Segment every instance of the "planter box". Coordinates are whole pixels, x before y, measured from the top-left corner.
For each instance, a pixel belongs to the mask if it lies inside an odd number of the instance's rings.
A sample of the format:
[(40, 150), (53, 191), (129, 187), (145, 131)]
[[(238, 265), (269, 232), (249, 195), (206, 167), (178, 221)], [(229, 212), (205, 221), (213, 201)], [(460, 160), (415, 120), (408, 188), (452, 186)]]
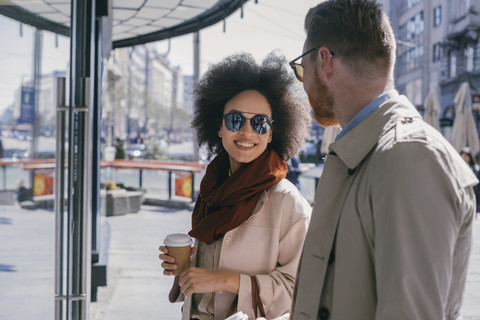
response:
[(3, 190), (1, 191), (0, 192), (0, 205), (15, 205), (17, 202), (17, 191), (15, 190)]
[(138, 212), (143, 201), (143, 192), (137, 191), (116, 190), (106, 191), (106, 216), (112, 216)]

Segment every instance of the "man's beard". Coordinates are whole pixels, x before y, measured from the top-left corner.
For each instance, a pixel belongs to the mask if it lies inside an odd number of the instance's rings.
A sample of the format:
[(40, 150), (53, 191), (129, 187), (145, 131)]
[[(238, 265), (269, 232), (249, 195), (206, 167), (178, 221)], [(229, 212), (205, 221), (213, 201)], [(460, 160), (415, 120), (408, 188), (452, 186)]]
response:
[(326, 127), (338, 125), (338, 121), (335, 117), (335, 112), (333, 108), (334, 102), (333, 96), (331, 94), (325, 84), (323, 84), (319, 78), (315, 75), (314, 85), (312, 89), (312, 93), (308, 95), (309, 100), (312, 108), (314, 117), (317, 123), (321, 125), (322, 127)]

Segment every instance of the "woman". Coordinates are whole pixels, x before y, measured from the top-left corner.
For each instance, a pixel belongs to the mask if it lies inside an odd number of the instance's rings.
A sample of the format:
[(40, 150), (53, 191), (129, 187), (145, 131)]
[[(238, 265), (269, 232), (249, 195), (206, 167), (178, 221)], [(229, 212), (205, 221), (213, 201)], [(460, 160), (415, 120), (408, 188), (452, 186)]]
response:
[[(294, 156), (308, 134), (310, 122), (310, 112), (308, 107), (299, 104), (291, 91), (295, 79), (287, 71), (285, 58), (270, 54), (261, 65), (257, 65), (250, 54), (237, 54), (210, 68), (195, 88), (195, 112), (192, 124), (197, 133), (199, 145), (206, 145), (209, 156), (216, 155), (207, 168), (192, 215), (192, 229), (189, 234), (196, 239), (191, 260), (193, 267), (176, 277), (169, 297), (172, 302), (185, 299), (182, 319), (223, 319), (238, 310), (244, 312), (252, 319), (264, 314), (270, 319), (289, 313), (295, 276), (311, 210), (310, 206), (295, 186), (285, 179), (287, 171), (286, 159)], [(160, 257), (165, 275), (172, 275), (176, 267), (174, 259), (168, 255), (166, 248), (162, 245)]]

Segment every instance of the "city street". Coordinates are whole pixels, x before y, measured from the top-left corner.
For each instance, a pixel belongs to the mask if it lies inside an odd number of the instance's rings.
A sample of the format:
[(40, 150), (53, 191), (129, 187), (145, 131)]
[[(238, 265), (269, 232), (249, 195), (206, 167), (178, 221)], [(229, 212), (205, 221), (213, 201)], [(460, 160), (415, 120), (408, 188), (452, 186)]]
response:
[[(143, 205), (139, 213), (110, 217), (101, 217), (101, 252), (108, 255), (108, 286), (98, 288), (98, 301), (90, 304), (90, 320), (129, 320), (134, 319), (151, 320), (179, 320), (181, 304), (170, 304), (166, 298), (173, 279), (163, 276), (160, 266), (158, 247), (167, 233), (188, 231), (190, 223), (190, 211)], [(54, 212), (40, 210), (24, 210), (17, 206), (0, 206), (0, 320), (54, 319)], [(480, 319), (480, 241), (480, 217), (474, 221), (474, 244), (471, 258), (464, 304), (464, 320)]]
[[(136, 1), (0, 1), (0, 27), (3, 44), (0, 48), (0, 140), (2, 147), (0, 158), (0, 320), (55, 320), (55, 299), (65, 299), (64, 293), (55, 298), (55, 213), (41, 208), (63, 207), (65, 197), (69, 216), (61, 225), (75, 236), (61, 242), (61, 253), (68, 258), (64, 269), (82, 269), (83, 274), (63, 277), (61, 282), (69, 289), (85, 279), (85, 256), (91, 250), (84, 240), (90, 238), (90, 226), (82, 209), (101, 207), (98, 219), (99, 259), (107, 266), (107, 286), (98, 288), (95, 302), (83, 303), (82, 314), (88, 309), (87, 320), (173, 320), (181, 318), (182, 303), (170, 304), (167, 298), (173, 279), (163, 275), (158, 248), (168, 233), (189, 231), (191, 223), (191, 210), (160, 207), (177, 201), (185, 209), (197, 198), (208, 158), (204, 142), (218, 138), (217, 129), (204, 121), (209, 119), (237, 135), (246, 120), (237, 128), (221, 118), (222, 110), (203, 112), (203, 101), (210, 107), (226, 105), (247, 88), (256, 90), (267, 99), (273, 122), (273, 150), (287, 140), (305, 140), (294, 120), (305, 119), (299, 110), (287, 117), (281, 110), (287, 100), (294, 107), (306, 106), (322, 124), (303, 125), (310, 131), (304, 146), (297, 154), (300, 159), (299, 189), (308, 202), (312, 204), (329, 144), (343, 127), (347, 140), (362, 128), (371, 128), (369, 114), (389, 100), (398, 103), (392, 89), (407, 97), (426, 122), (438, 130), (458, 152), (469, 148), (471, 167), (477, 173), (480, 157), (480, 1), (375, 0), (362, 9), (361, 4), (321, 14), (324, 0), (290, 1), (286, 0)], [(480, 213), (474, 221), (474, 235), (461, 320), (480, 320)], [(248, 76), (248, 67), (231, 73), (231, 77), (215, 78), (237, 61), (232, 55), (259, 65), (262, 82), (234, 81)], [(318, 109), (325, 99), (340, 126), (324, 129)], [(388, 132), (398, 141), (417, 141), (419, 137), (405, 125), (405, 130)], [(261, 112), (256, 100), (249, 101), (247, 109), (237, 108), (240, 113)], [(141, 207), (137, 213), (120, 214), (142, 203), (155, 204)], [(348, 149), (358, 149), (359, 136), (346, 145)], [(404, 114), (403, 124), (411, 123), (416, 116)], [(309, 77), (324, 66), (324, 76)], [(269, 91), (281, 92), (282, 98), (269, 97)], [(289, 135), (288, 139), (276, 139), (280, 130)], [(257, 127), (250, 117), (245, 128)], [(210, 136), (203, 123), (216, 131)], [(213, 97), (221, 98), (222, 103), (215, 105)], [(242, 160), (231, 153), (231, 161)], [(262, 128), (255, 131), (267, 138)], [(439, 220), (430, 219), (433, 228)], [(83, 299), (82, 292), (72, 299)], [(196, 142), (204, 144), (197, 151)], [(289, 155), (295, 151), (287, 145)], [(276, 75), (282, 76), (276, 85)]]

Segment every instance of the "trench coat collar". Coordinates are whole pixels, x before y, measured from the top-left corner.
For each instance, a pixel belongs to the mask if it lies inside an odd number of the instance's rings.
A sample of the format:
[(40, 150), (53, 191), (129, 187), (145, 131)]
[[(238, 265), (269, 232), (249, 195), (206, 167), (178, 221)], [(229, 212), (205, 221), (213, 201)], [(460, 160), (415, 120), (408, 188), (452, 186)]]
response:
[(421, 118), (421, 116), (405, 95), (391, 98), (383, 104), (363, 121), (344, 136), (330, 145), (329, 149), (329, 153), (335, 153), (346, 165), (350, 169), (355, 169), (359, 164), (370, 152), (375, 146), (382, 135), (389, 130), (394, 127), (399, 118)]

